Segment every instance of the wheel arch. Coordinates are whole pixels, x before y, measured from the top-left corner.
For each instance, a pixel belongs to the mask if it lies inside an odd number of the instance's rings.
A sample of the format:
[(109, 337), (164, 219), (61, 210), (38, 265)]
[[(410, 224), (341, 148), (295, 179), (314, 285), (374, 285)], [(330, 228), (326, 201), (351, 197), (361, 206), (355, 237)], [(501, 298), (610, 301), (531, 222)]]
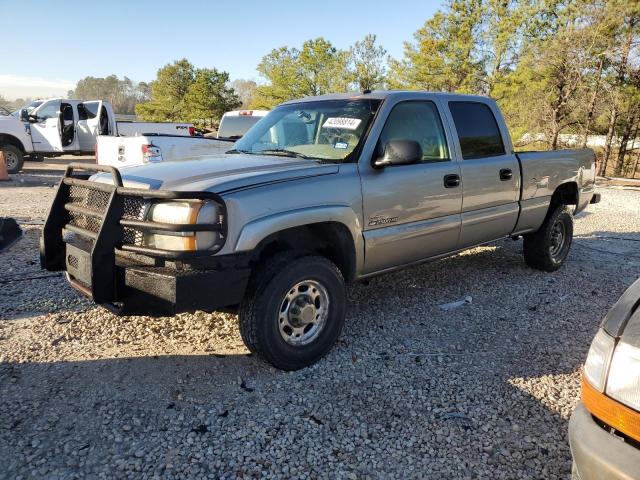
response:
[(550, 211), (559, 205), (578, 205), (579, 199), (579, 191), (577, 182), (573, 181), (569, 181), (558, 185), (552, 195), (549, 208)]
[(256, 265), (278, 252), (293, 250), (323, 255), (337, 265), (347, 282), (352, 281), (356, 276), (363, 262), (364, 246), (359, 228), (360, 224), (354, 212), (349, 207), (342, 207), (329, 216), (325, 209), (302, 209), (303, 212), (280, 214), (276, 219), (272, 216), (250, 223), (244, 227), (236, 243), (235, 251), (251, 251), (250, 262)]
[(0, 146), (7, 144), (12, 145), (21, 150), (22, 154), (26, 154), (25, 148), (22, 142), (16, 137), (12, 135), (8, 134), (0, 134)]

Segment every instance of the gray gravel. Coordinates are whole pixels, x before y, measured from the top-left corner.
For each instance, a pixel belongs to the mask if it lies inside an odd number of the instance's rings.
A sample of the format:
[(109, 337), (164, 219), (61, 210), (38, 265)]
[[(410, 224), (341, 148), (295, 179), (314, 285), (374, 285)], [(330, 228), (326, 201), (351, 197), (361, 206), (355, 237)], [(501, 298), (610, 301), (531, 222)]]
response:
[[(482, 478), (569, 478), (570, 455), (566, 439), (567, 422), (579, 396), (579, 369), (602, 315), (640, 273), (640, 191), (603, 188), (603, 200), (576, 219), (576, 236), (567, 266), (553, 275), (532, 270), (523, 265), (521, 242), (505, 241), (349, 288), (349, 307), (345, 331), (337, 347), (317, 365), (294, 373), (282, 373), (249, 356), (241, 341), (235, 315), (195, 313), (166, 318), (116, 317), (77, 296), (59, 276), (43, 278), (38, 266), (37, 239), (53, 190), (48, 187), (0, 187), (0, 216), (12, 215), (24, 222), (25, 236), (0, 258), (0, 479), (11, 478)], [(461, 299), (469, 294), (474, 302), (449, 312), (437, 305)]]

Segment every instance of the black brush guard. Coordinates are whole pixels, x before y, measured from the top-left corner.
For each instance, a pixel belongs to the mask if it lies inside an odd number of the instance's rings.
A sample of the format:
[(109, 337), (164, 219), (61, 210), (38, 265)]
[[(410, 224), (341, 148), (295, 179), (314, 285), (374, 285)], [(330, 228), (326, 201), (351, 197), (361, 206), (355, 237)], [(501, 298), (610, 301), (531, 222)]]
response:
[[(186, 261), (198, 257), (214, 255), (222, 246), (226, 237), (226, 221), (212, 224), (172, 224), (147, 221), (144, 214), (149, 205), (158, 200), (214, 200), (221, 210), (221, 219), (226, 219), (225, 203), (218, 194), (210, 192), (187, 192), (125, 188), (119, 171), (112, 167), (72, 163), (66, 168), (43, 228), (40, 250), (42, 268), (51, 271), (67, 271), (68, 280), (75, 289), (113, 310), (115, 302), (122, 302), (126, 268), (117, 265), (116, 252), (127, 252), (152, 259), (151, 268), (138, 265), (126, 274), (145, 288), (145, 284), (151, 284), (153, 292), (160, 292), (160, 302), (171, 304), (163, 311), (172, 312), (199, 309), (198, 301), (191, 298), (180, 301), (178, 289), (203, 294), (199, 285), (228, 281), (217, 271), (180, 274), (164, 267), (164, 261)], [(221, 237), (215, 249), (200, 251), (172, 251), (142, 246), (142, 237), (145, 232), (160, 233), (164, 232), (195, 233), (205, 231), (219, 232)], [(111, 173), (114, 185), (88, 180), (87, 170)], [(244, 285), (247, 273), (243, 272), (239, 283)], [(228, 301), (218, 300), (213, 308)], [(230, 294), (231, 299), (238, 296)]]

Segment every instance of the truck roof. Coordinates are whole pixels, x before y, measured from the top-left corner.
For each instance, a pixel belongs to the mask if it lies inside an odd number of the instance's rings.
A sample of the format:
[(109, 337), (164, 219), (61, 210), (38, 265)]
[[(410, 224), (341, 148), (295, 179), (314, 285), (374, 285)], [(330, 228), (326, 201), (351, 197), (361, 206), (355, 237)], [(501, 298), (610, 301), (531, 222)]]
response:
[(490, 97), (455, 93), (412, 90), (376, 90), (367, 93), (359, 92), (328, 94), (317, 96), (311, 96), (283, 102), (283, 105), (312, 101), (331, 100), (346, 100), (351, 99), (355, 100), (364, 99), (375, 99), (382, 100), (394, 97), (421, 98), (428, 97), (442, 97), (448, 99), (462, 99), (472, 101), (490, 102), (494, 101)]

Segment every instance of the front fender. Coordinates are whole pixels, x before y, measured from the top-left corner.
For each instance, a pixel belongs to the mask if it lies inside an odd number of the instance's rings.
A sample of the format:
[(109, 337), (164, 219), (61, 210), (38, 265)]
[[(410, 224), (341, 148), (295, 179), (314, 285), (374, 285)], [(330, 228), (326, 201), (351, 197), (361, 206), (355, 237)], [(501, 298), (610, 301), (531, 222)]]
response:
[(280, 212), (262, 217), (251, 221), (242, 228), (233, 250), (237, 252), (251, 251), (256, 248), (262, 240), (273, 234), (286, 229), (317, 223), (328, 222), (340, 223), (348, 229), (352, 236), (355, 248), (356, 258), (356, 272), (361, 272), (364, 264), (364, 242), (362, 234), (362, 225), (359, 218), (352, 208), (346, 205), (327, 205), (323, 206), (308, 207)]

